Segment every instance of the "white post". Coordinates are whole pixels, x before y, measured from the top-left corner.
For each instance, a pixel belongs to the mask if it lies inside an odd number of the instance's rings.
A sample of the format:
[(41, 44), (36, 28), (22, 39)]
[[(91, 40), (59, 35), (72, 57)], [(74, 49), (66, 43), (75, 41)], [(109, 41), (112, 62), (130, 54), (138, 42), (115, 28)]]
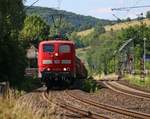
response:
[(144, 53), (143, 51), (144, 55), (143, 53), (144, 57), (143, 55), (144, 60), (143, 58), (144, 68), (144, 75), (146, 73), (145, 70), (145, 58), (146, 56), (145, 57), (146, 53), (145, 47), (147, 45), (145, 44), (146, 38), (143, 39), (144, 43)]

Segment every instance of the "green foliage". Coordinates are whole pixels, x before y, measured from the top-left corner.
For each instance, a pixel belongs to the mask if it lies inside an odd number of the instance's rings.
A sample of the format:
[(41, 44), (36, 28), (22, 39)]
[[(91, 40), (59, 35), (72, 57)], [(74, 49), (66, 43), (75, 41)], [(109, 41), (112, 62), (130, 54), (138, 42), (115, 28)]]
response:
[(84, 45), (81, 39), (77, 34), (76, 32), (72, 32), (69, 38), (70, 39), (74, 41), (77, 48), (81, 48), (85, 46)]
[(116, 33), (112, 32), (113, 33), (109, 32), (108, 33), (102, 34), (97, 38), (92, 40), (91, 43), (91, 48), (88, 53), (87, 56), (88, 63), (91, 70), (91, 72), (102, 73), (109, 74), (107, 73), (112, 73), (114, 70), (114, 54), (121, 41), (120, 38), (123, 36), (119, 33), (121, 32)]
[(146, 18), (150, 18), (150, 12), (149, 10), (146, 14)]
[(49, 34), (49, 25), (46, 24), (39, 16), (33, 15), (31, 16), (27, 16), (24, 22), (24, 26), (21, 32), (20, 33), (20, 38), (24, 40), (30, 44), (31, 43), (35, 45), (36, 47), (38, 43), (38, 42), (44, 39), (47, 39)]
[(94, 29), (94, 33), (95, 35), (99, 35), (103, 33), (105, 33), (105, 28), (101, 25), (103, 24), (98, 23), (95, 27)]
[(129, 85), (130, 84), (144, 88), (149, 89), (150, 89), (150, 76), (148, 75), (146, 76), (144, 80), (140, 78), (140, 75), (133, 75), (135, 76), (131, 75), (125, 75), (125, 79), (129, 81)]
[(22, 90), (26, 92), (30, 92), (40, 87), (41, 87), (41, 83), (39, 79), (35, 78), (26, 77), (22, 79), (22, 83), (21, 81), (19, 85), (17, 84), (18, 85), (14, 85), (16, 86), (18, 90)]
[[(146, 54), (150, 54), (150, 45), (147, 44), (150, 44), (150, 27), (145, 25), (145, 24), (142, 23), (140, 26), (137, 26), (131, 27), (122, 31), (123, 36), (122, 41), (126, 41), (127, 39), (132, 38), (134, 39), (134, 59), (135, 57), (134, 61), (135, 69), (141, 69), (141, 64), (140, 66), (141, 59), (143, 56), (143, 51), (144, 53), (143, 49), (144, 49), (143, 47), (144, 43), (143, 39), (146, 38)], [(148, 64), (146, 64), (146, 67), (148, 67)]]
[(6, 80), (10, 81), (10, 83), (14, 85), (15, 84), (20, 82), (24, 75), (24, 69), (26, 66), (26, 60), (25, 53), (24, 49), (19, 46), (19, 42), (16, 41), (12, 39), (8, 37), (4, 37), (5, 39), (5, 41), (0, 44), (1, 45), (0, 50), (0, 66), (1, 64), (0, 71), (0, 80), (2, 81), (6, 81)]
[[(135, 39), (134, 40), (135, 47), (139, 47), (141, 50), (140, 54), (142, 55), (143, 54), (142, 50), (143, 52), (143, 42), (144, 44), (143, 40), (144, 38), (148, 39), (146, 40), (146, 44), (150, 44), (150, 27), (148, 26), (145, 25), (147, 24), (142, 24), (140, 25), (141, 26), (137, 25), (133, 27), (129, 27), (129, 28), (122, 31), (123, 36), (122, 41), (125, 41), (131, 38)], [(150, 51), (150, 45), (146, 45), (146, 48), (147, 52)]]
[(129, 22), (131, 21), (131, 18), (129, 17), (124, 21)]
[(24, 74), (24, 69), (26, 65), (25, 50), (23, 49), (21, 44), (18, 39), (18, 34), (19, 30), (21, 30), (24, 18), (25, 18), (25, 15), (23, 9), (23, 5), (22, 0), (10, 0), (4, 1), (6, 0), (0, 0), (0, 40), (0, 81), (10, 81), (11, 84), (18, 83), (20, 82)]
[[(115, 31), (117, 32), (112, 31), (99, 35), (96, 37), (92, 39), (91, 38), (90, 44), (91, 48), (88, 52), (87, 57), (88, 55), (87, 59), (91, 72), (102, 73), (106, 74), (114, 72), (118, 64), (119, 57), (115, 56), (115, 51), (117, 54), (117, 51), (125, 42), (131, 38), (134, 39), (134, 65), (136, 69), (140, 69), (141, 67), (140, 62), (141, 62), (140, 60), (143, 55), (143, 38), (146, 38), (146, 54), (150, 54), (150, 45), (147, 44), (150, 44), (150, 27), (145, 25), (146, 24), (141, 24), (141, 25), (127, 28), (120, 31)], [(146, 67), (150, 66), (148, 65), (150, 64), (146, 63)]]
[(22, 26), (22, 22), (25, 16), (23, 9), (23, 7), (22, 0), (12, 0), (14, 1), (9, 0), (5, 1), (6, 0), (1, 0), (0, 3), (0, 21), (1, 25), (0, 23), (1, 29), (0, 28), (1, 32), (2, 30), (1, 35), (2, 33), (4, 37), (8, 32), (13, 35), (13, 33), (17, 33), (20, 29)]
[(87, 92), (94, 92), (98, 90), (100, 88), (95, 81), (91, 79), (88, 79), (84, 81), (82, 89), (83, 90)]
[(61, 22), (59, 18), (56, 19), (53, 20), (55, 20), (50, 26), (50, 35), (52, 36), (59, 33), (65, 34), (68, 33), (69, 34), (75, 30), (75, 28), (71, 23), (66, 21), (65, 19), (61, 19)]
[(105, 30), (103, 26), (99, 23), (96, 23), (98, 24), (94, 27), (94, 31), (87, 35), (82, 37), (81, 35), (81, 38), (80, 38), (82, 42), (84, 45), (84, 46), (88, 46), (92, 44), (94, 40), (95, 41), (98, 41), (99, 38), (98, 38), (101, 34), (105, 33)]

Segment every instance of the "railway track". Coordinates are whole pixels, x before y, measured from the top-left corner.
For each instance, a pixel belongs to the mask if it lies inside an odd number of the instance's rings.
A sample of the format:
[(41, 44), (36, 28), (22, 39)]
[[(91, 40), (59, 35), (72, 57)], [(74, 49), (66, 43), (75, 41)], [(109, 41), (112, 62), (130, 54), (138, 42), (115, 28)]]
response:
[(96, 119), (111, 119), (107, 117), (103, 115), (102, 115), (92, 112), (85, 110), (80, 109), (72, 105), (65, 104), (65, 103), (60, 100), (57, 101), (59, 102), (54, 102), (50, 101), (47, 93), (45, 92), (43, 92), (42, 95), (43, 99), (49, 103), (53, 103), (66, 110), (68, 110), (72, 112), (85, 117), (85, 118)]
[(145, 100), (150, 100), (150, 93), (148, 93), (134, 89), (121, 84), (114, 82), (103, 82), (104, 85), (110, 89), (116, 92), (117, 92), (127, 95), (132, 96), (138, 98), (147, 99)]
[(118, 107), (105, 104), (98, 103), (88, 99), (82, 97), (74, 93), (66, 91), (66, 94), (75, 99), (83, 103), (85, 103), (101, 109), (107, 110), (108, 111), (113, 112), (127, 116), (136, 118), (141, 119), (150, 119), (150, 114), (140, 113), (142, 112), (133, 111), (126, 109)]

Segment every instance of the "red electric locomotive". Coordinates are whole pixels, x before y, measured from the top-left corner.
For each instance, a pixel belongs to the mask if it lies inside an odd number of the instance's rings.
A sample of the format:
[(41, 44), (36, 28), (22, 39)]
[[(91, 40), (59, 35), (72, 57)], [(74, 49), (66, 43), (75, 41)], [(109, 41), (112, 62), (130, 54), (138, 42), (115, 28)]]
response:
[(61, 84), (62, 81), (69, 80), (67, 81), (72, 82), (77, 78), (86, 78), (87, 76), (87, 71), (84, 66), (80, 59), (75, 56), (75, 46), (74, 42), (69, 40), (65, 40), (62, 38), (58, 38), (56, 39), (51, 40), (47, 41), (44, 41), (40, 42), (38, 52), (38, 75), (42, 82), (44, 82), (48, 88), (54, 85), (55, 84)]

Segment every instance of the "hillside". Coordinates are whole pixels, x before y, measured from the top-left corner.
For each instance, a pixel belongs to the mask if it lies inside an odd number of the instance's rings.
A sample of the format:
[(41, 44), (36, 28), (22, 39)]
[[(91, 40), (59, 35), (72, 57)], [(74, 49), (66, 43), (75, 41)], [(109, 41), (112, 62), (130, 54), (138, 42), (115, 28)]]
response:
[[(135, 20), (128, 22), (120, 23), (112, 25), (108, 25), (104, 26), (105, 30), (108, 31), (114, 30), (115, 31), (127, 28), (131, 26), (140, 25), (142, 23), (149, 25), (150, 25), (150, 19), (143, 19), (145, 20), (141, 20), (139, 21)], [(92, 33), (94, 29), (92, 28), (90, 29), (79, 32), (78, 33), (79, 36), (85, 36), (91, 33), (91, 31)]]
[(27, 10), (27, 15), (29, 15), (34, 14), (39, 15), (49, 24), (53, 23), (52, 22), (52, 14), (58, 14), (56, 13), (62, 14), (64, 15), (64, 19), (69, 22), (73, 24), (72, 25), (77, 29), (75, 30), (79, 31), (87, 29), (94, 27), (97, 23), (101, 23), (102, 25), (106, 25), (111, 24), (112, 21), (108, 20), (100, 19), (89, 16), (87, 16), (76, 14), (74, 13), (61, 10), (58, 10), (60, 11), (51, 8), (41, 7), (32, 7), (28, 9)]
[(94, 31), (94, 28), (90, 28), (92, 29), (88, 29), (77, 33), (77, 35), (82, 36), (83, 36), (83, 37), (88, 35), (89, 34)]
[(145, 24), (150, 25), (150, 19), (146, 19), (142, 20), (138, 20), (140, 21), (135, 20), (128, 22), (121, 23), (112, 25), (113, 26), (107, 25), (105, 26), (105, 30), (108, 31), (110, 31), (112, 29), (116, 31), (117, 30), (119, 30), (127, 28), (131, 26), (140, 25), (141, 23)]

